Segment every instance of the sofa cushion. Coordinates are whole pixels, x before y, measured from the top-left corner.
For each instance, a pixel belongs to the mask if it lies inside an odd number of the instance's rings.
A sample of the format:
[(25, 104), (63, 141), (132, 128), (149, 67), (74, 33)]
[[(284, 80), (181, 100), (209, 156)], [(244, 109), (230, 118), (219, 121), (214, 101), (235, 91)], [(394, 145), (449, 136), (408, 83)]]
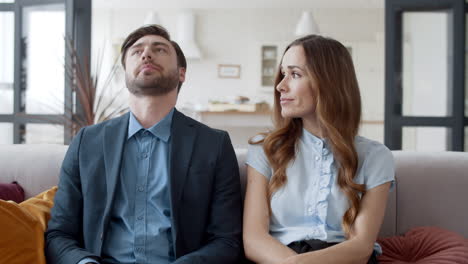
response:
[(50, 211), (53, 205), (53, 200), (57, 187), (53, 188), (27, 200), (19, 204), (12, 201), (4, 201), (0, 200), (0, 232), (3, 236), (0, 240), (0, 253), (3, 263), (26, 263), (45, 264), (44, 245), (44, 235), (50, 215)]
[(0, 177), (0, 182), (7, 183), (15, 181), (19, 183), (24, 190), (26, 200), (58, 184), (61, 165), (68, 146), (51, 144), (12, 144), (10, 145), (0, 145), (0, 166), (1, 170)]
[(468, 239), (468, 213), (466, 201), (468, 201), (468, 191), (467, 193), (468, 179), (467, 175), (468, 167), (468, 153), (464, 152), (425, 152), (393, 151), (396, 168), (396, 180), (397, 184), (396, 195), (396, 216), (394, 224), (396, 226), (395, 233), (388, 235), (400, 235), (409, 230), (416, 227), (427, 226), (435, 226), (456, 232), (462, 236)]
[(383, 249), (383, 253), (379, 258), (379, 263), (443, 263), (468, 264), (468, 243), (466, 239), (456, 233), (437, 227), (420, 227), (412, 229), (402, 236), (395, 236), (377, 240)]
[(24, 197), (25, 197), (23, 188), (16, 182), (14, 182), (9, 184), (7, 183), (0, 183), (0, 199), (5, 200), (10, 200), (14, 201), (18, 203), (24, 201)]

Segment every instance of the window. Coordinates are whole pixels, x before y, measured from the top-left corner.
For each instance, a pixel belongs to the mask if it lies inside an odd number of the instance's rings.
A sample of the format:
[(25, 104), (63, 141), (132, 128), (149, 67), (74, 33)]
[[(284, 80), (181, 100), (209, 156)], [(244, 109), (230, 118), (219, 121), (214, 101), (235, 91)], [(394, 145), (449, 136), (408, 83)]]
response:
[(80, 110), (79, 106), (73, 105), (73, 96), (71, 80), (66, 74), (65, 65), (70, 65), (71, 55), (67, 45), (72, 44), (80, 58), (89, 58), (90, 50), (90, 40), (91, 0), (18, 0), (14, 1), (0, 1), (0, 142), (11, 143), (68, 143), (71, 139), (73, 132), (68, 122), (78, 114), (72, 109)]
[(386, 30), (385, 131), (385, 144), (392, 150), (441, 151), (445, 150), (458, 151), (468, 151), (465, 146), (465, 128), (468, 124), (466, 116), (465, 81), (465, 2), (458, 0), (443, 0), (439, 1), (425, 0), (386, 0)]

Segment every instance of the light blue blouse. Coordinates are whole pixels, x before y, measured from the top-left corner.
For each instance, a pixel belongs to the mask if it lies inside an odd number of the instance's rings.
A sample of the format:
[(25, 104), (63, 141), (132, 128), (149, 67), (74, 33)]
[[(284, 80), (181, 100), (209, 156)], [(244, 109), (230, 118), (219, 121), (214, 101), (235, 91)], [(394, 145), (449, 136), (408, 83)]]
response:
[[(289, 165), (286, 171), (287, 183), (273, 194), (271, 202), (272, 215), (270, 221), (270, 234), (286, 246), (295, 241), (317, 239), (328, 242), (341, 242), (346, 240), (341, 226), (342, 218), (349, 206), (347, 197), (340, 189), (337, 182), (337, 165), (326, 139), (320, 139), (304, 129), (297, 146), (296, 157)], [(353, 181), (360, 184), (366, 184), (367, 190), (391, 181), (393, 187), (395, 170), (393, 156), (390, 150), (384, 145), (378, 142), (358, 136), (355, 140), (355, 145), (359, 161), (357, 174)], [(273, 172), (261, 144), (249, 146), (246, 163), (270, 180)], [(380, 255), (381, 247), (376, 243), (373, 249)], [(254, 140), (262, 139), (258, 135)]]

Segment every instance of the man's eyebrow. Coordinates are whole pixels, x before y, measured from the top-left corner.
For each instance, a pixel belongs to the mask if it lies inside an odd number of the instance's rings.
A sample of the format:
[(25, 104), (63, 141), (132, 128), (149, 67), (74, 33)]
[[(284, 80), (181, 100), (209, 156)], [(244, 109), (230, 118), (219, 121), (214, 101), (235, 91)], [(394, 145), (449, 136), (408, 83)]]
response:
[[(164, 46), (168, 48), (169, 46), (169, 45), (163, 42), (160, 42), (156, 41), (151, 43), (151, 46)], [(135, 44), (130, 47), (130, 49), (138, 48), (146, 44), (144, 42), (140, 42), (142, 43)]]

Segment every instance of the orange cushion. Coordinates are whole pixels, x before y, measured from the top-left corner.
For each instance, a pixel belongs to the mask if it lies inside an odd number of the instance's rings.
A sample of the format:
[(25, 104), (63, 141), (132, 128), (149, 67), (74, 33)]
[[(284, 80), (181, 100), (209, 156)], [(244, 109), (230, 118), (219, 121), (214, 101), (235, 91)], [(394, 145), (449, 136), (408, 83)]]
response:
[(1, 236), (0, 243), (0, 258), (2, 263), (26, 263), (45, 264), (44, 245), (44, 233), (47, 227), (47, 223), (50, 217), (50, 211), (53, 205), (53, 200), (57, 187), (54, 187), (46, 191), (19, 204), (12, 201), (6, 201), (0, 200), (0, 232)]
[(382, 246), (383, 254), (378, 257), (379, 263), (439, 263), (468, 264), (468, 241), (461, 236), (453, 232), (436, 227), (420, 227), (412, 229), (402, 236), (396, 236), (380, 239), (377, 242)]

